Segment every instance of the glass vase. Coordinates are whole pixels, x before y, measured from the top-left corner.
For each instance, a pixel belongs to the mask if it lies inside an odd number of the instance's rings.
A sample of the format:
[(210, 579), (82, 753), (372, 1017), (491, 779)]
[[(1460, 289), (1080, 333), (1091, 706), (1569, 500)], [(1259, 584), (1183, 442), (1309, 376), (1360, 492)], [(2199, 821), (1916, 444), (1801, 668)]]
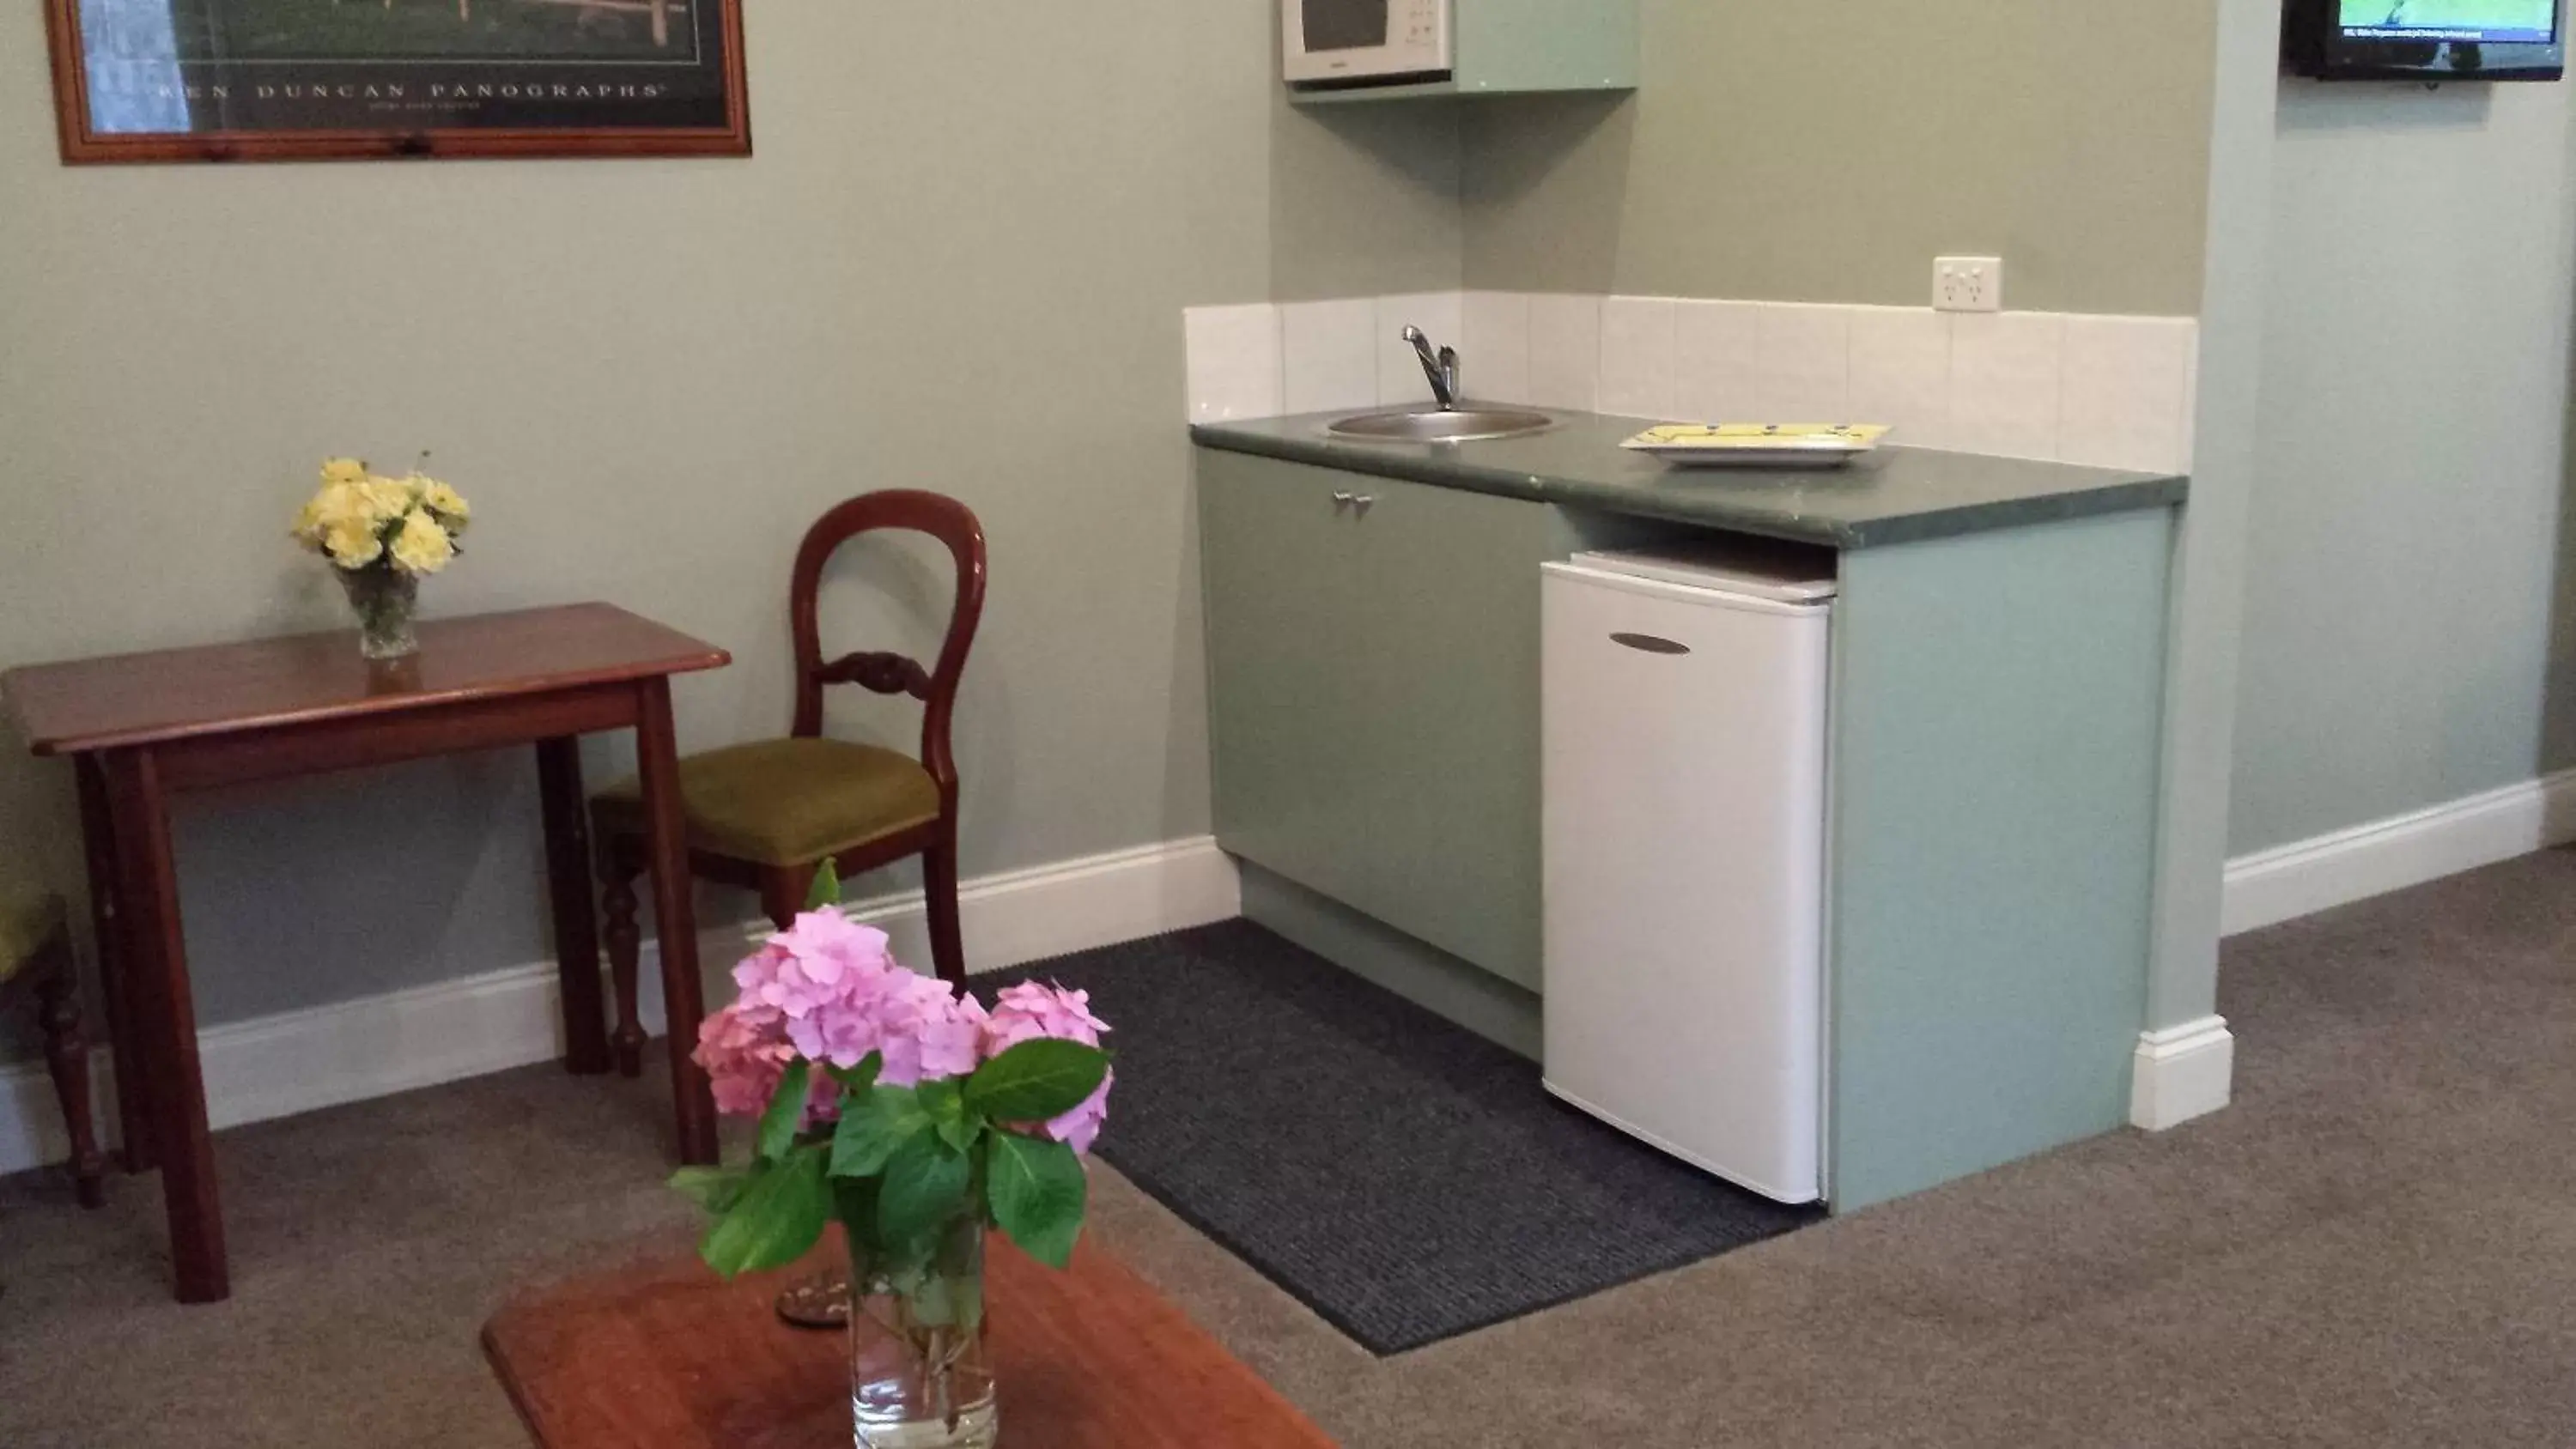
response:
[(999, 1431), (994, 1375), (985, 1343), (983, 1301), (984, 1228), (971, 1213), (942, 1228), (928, 1264), (888, 1262), (853, 1244), (850, 1350), (854, 1449), (992, 1449)]
[(415, 654), (419, 648), (414, 626), (417, 607), (418, 578), (381, 565), (353, 571), (341, 570), (339, 576), (359, 627), (359, 639), (362, 656), (371, 661), (398, 659)]

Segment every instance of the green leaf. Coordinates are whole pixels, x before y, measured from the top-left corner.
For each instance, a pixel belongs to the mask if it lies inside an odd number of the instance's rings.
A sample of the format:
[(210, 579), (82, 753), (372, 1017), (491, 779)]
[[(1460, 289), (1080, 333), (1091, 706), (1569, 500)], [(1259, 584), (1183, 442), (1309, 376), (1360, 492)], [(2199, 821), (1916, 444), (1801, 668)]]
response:
[(809, 912), (839, 906), (842, 902), (842, 888), (834, 861), (827, 857), (819, 865), (809, 887), (805, 908)]
[(1058, 1270), (1067, 1266), (1085, 1217), (1088, 1180), (1078, 1155), (1064, 1143), (997, 1131), (985, 1138), (986, 1189), (996, 1223), (1030, 1256)]
[(856, 1106), (846, 1104), (834, 1136), (829, 1172), (835, 1177), (867, 1177), (883, 1171), (894, 1154), (909, 1142), (931, 1130), (934, 1125), (914, 1089), (878, 1085)]
[(986, 1130), (986, 1124), (980, 1119), (970, 1115), (963, 1115), (956, 1119), (936, 1123), (936, 1130), (939, 1137), (950, 1149), (961, 1154), (968, 1153), (977, 1139)]
[(920, 1081), (915, 1090), (923, 1109), (934, 1121), (949, 1120), (962, 1116), (964, 1111), (962, 1085), (958, 1078), (934, 1078)]
[(921, 1326), (955, 1326), (971, 1329), (981, 1322), (983, 1314), (982, 1283), (977, 1275), (940, 1272), (934, 1263), (896, 1276), (893, 1285), (904, 1299), (910, 1320)]
[(841, 1223), (853, 1255), (877, 1256), (877, 1205), (882, 1179), (872, 1177), (830, 1179), (835, 1214)]
[(749, 1175), (741, 1171), (711, 1167), (681, 1167), (668, 1181), (668, 1186), (684, 1195), (710, 1214), (721, 1216), (738, 1201), (749, 1180)]
[(784, 1161), (755, 1167), (738, 1199), (712, 1227), (700, 1245), (701, 1256), (716, 1272), (729, 1278), (742, 1273), (784, 1267), (813, 1249), (831, 1215), (834, 1199), (825, 1175), (826, 1153), (817, 1145), (796, 1150)]
[(967, 1151), (983, 1128), (981, 1119), (967, 1111), (962, 1098), (962, 1085), (957, 1078), (925, 1080), (918, 1085), (917, 1094), (939, 1137), (953, 1150), (962, 1153)]
[(824, 1069), (829, 1076), (844, 1088), (845, 1093), (867, 1094), (881, 1071), (883, 1059), (880, 1052), (871, 1052), (853, 1067), (842, 1067), (825, 1064)]
[(965, 1082), (965, 1105), (994, 1122), (1045, 1121), (1073, 1110), (1096, 1091), (1108, 1072), (1109, 1056), (1098, 1048), (1056, 1038), (1034, 1038), (1015, 1045), (984, 1064)]
[(907, 1141), (886, 1164), (878, 1205), (878, 1228), (881, 1241), (890, 1247), (912, 1244), (930, 1236), (961, 1208), (972, 1177), (972, 1162), (931, 1135), (922, 1135)]
[(778, 1161), (787, 1155), (801, 1126), (809, 1094), (810, 1064), (801, 1058), (789, 1065), (761, 1119), (758, 1138), (758, 1154), (763, 1160)]

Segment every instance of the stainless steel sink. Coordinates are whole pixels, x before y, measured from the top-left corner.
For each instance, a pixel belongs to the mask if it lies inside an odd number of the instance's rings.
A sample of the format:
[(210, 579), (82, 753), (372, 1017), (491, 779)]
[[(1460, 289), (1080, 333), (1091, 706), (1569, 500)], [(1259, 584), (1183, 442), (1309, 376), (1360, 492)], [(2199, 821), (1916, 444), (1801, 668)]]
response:
[(1494, 440), (1537, 433), (1555, 425), (1555, 420), (1546, 414), (1520, 409), (1468, 405), (1452, 409), (1425, 408), (1370, 413), (1344, 418), (1329, 424), (1327, 431), (1331, 436), (1359, 440), (1413, 442), (1461, 442)]

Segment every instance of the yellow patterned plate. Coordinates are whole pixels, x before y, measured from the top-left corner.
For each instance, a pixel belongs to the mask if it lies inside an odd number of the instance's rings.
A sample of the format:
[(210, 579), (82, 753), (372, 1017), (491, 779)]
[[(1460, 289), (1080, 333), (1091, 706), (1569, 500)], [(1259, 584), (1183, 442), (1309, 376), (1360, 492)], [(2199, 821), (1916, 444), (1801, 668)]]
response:
[(1651, 428), (1623, 442), (1622, 447), (1686, 466), (1820, 467), (1838, 465), (1873, 450), (1891, 428), (1881, 425), (1763, 424), (1670, 424)]

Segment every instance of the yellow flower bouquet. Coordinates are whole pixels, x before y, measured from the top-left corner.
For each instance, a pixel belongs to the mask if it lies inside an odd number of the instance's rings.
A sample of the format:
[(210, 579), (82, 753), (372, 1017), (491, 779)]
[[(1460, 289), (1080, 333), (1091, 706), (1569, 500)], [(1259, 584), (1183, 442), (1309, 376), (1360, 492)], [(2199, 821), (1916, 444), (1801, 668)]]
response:
[(320, 487), (301, 511), (290, 534), (296, 542), (330, 562), (345, 589), (360, 626), (362, 652), (369, 660), (402, 657), (418, 649), (413, 627), (419, 579), (442, 571), (459, 553), (458, 540), (469, 524), (471, 507), (454, 489), (416, 469), (401, 478), (377, 475), (358, 459), (334, 458), (322, 464)]

